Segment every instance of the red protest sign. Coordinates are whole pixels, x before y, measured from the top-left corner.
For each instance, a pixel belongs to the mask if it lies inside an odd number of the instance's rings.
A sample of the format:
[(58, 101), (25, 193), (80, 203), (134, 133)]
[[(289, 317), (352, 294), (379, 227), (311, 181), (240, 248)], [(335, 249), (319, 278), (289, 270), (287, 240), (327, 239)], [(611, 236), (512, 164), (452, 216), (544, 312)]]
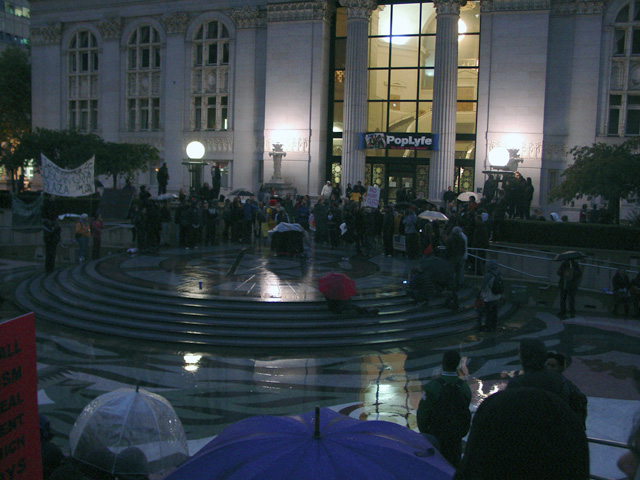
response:
[(0, 323), (0, 480), (42, 480), (42, 469), (38, 415), (35, 327), (34, 313), (30, 313), (17, 318)]

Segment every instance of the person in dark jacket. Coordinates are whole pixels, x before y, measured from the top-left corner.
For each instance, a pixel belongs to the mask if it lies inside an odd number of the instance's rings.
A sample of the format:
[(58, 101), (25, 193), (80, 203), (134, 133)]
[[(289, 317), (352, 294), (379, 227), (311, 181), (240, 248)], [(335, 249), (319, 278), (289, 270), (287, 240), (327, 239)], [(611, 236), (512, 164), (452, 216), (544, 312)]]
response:
[(557, 273), (559, 277), (559, 287), (561, 295), (560, 304), (560, 311), (558, 316), (562, 319), (567, 315), (567, 300), (568, 302), (569, 316), (570, 318), (574, 317), (576, 312), (575, 307), (575, 299), (582, 275), (578, 262), (574, 259), (572, 259), (563, 261)]
[(585, 432), (580, 421), (562, 400), (546, 391), (533, 388), (509, 388), (491, 395), (483, 401), (475, 414), (461, 463), (452, 480), (589, 480), (589, 448)]
[(389, 204), (385, 208), (384, 212), (382, 230), (382, 236), (384, 252), (385, 256), (389, 257), (393, 257), (393, 241), (394, 229), (395, 215), (393, 209)]

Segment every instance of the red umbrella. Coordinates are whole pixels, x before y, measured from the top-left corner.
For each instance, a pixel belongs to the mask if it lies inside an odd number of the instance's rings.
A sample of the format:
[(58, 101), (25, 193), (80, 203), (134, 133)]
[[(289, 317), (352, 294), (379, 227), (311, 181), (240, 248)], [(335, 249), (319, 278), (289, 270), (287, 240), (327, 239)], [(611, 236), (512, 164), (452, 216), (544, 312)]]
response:
[(341, 273), (335, 273), (331, 272), (326, 274), (319, 279), (318, 284), (319, 290), (328, 298), (332, 300), (347, 300), (356, 294), (356, 286), (354, 281), (347, 276)]

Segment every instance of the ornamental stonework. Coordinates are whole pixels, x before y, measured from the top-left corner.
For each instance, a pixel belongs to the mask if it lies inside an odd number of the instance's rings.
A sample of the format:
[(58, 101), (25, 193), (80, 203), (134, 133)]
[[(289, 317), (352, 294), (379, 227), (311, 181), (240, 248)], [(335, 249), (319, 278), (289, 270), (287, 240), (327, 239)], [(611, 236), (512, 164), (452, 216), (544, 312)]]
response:
[(190, 19), (189, 15), (184, 12), (175, 12), (173, 13), (164, 15), (160, 18), (160, 22), (163, 26), (168, 34), (174, 35), (177, 34), (183, 34), (186, 32)]
[(330, 15), (330, 9), (327, 0), (316, 0), (318, 1), (299, 2), (280, 4), (271, 4), (267, 6), (267, 22), (295, 21), (328, 20)]
[(543, 159), (546, 161), (565, 161), (568, 153), (567, 148), (565, 144), (553, 144), (545, 143), (543, 146)]
[(605, 0), (586, 1), (565, 0), (552, 2), (551, 8), (552, 14), (565, 15), (569, 14), (578, 15), (588, 15), (601, 14), (604, 12), (605, 4)]
[(237, 9), (231, 12), (231, 16), (234, 21), (237, 28), (244, 29), (264, 27), (266, 24), (266, 13), (261, 11), (255, 7), (244, 6), (242, 9)]
[(376, 0), (340, 0), (341, 5), (346, 8), (347, 18), (349, 19), (356, 18), (365, 19), (369, 19), (372, 12), (376, 9), (378, 5)]
[(461, 6), (466, 4), (466, 0), (435, 0), (434, 2), (436, 9), (437, 15), (459, 15)]
[(33, 46), (51, 45), (56, 45), (60, 44), (62, 35), (62, 25), (58, 23), (58, 24), (51, 25), (44, 27), (30, 28), (30, 41)]
[(119, 39), (121, 35), (123, 26), (121, 18), (111, 18), (104, 20), (100, 21), (97, 25), (99, 31), (103, 39), (107, 40), (110, 39)]
[(481, 2), (481, 13), (498, 12), (523, 11), (532, 11), (549, 10), (551, 6), (551, 0), (486, 0)]

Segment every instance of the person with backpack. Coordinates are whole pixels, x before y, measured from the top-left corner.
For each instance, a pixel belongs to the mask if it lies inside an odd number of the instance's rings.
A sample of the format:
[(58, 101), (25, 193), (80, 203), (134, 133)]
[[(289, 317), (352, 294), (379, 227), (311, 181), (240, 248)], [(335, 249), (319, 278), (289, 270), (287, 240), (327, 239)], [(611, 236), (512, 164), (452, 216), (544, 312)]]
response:
[(479, 316), (478, 326), (481, 331), (486, 331), (491, 332), (497, 330), (497, 318), (499, 301), (504, 289), (504, 285), (497, 261), (491, 260), (488, 264), (478, 296), (483, 299), (482, 313), (486, 323), (482, 325), (482, 316)]
[(451, 465), (457, 468), (460, 462), (462, 447), (462, 438), (468, 433), (471, 422), (471, 414), (469, 408), (471, 397), (471, 391), (469, 385), (458, 377), (457, 369), (461, 359), (459, 352), (450, 349), (443, 354), (441, 375), (423, 386), (422, 397), (417, 410), (417, 420), (419, 431), (424, 434), (430, 435), (438, 441), (440, 453)]

